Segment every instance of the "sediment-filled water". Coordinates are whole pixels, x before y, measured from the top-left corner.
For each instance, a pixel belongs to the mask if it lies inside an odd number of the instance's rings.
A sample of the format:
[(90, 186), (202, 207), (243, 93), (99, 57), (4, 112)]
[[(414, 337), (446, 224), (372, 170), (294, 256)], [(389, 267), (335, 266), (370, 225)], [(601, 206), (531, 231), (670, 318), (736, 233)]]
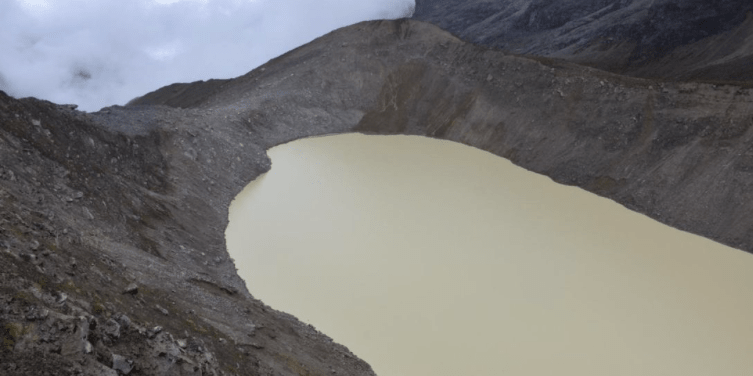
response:
[(664, 225), (583, 190), (554, 183), (550, 179), (515, 166), (505, 159), (459, 144), (414, 136), (369, 136), (350, 134), (298, 140), (269, 150), (273, 169), (250, 184), (231, 205), (227, 237), (229, 250), (251, 293), (276, 309), (286, 311), (311, 324), (371, 364), (377, 374), (384, 376), (587, 375), (743, 375), (753, 370), (753, 256)]

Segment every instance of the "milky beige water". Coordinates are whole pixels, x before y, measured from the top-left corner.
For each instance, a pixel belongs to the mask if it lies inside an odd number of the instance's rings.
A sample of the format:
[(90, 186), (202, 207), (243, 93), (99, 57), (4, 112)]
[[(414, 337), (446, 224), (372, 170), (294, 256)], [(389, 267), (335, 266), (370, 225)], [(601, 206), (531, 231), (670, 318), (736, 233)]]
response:
[(368, 136), (351, 134), (300, 140), (271, 149), (272, 170), (249, 185), (232, 204), (227, 237), (231, 254), (251, 293), (276, 309), (291, 313), (345, 345), (383, 376), (614, 375), (700, 376), (753, 374), (753, 256), (662, 225), (608, 200), (524, 170), (497, 156), (459, 144), (412, 136)]

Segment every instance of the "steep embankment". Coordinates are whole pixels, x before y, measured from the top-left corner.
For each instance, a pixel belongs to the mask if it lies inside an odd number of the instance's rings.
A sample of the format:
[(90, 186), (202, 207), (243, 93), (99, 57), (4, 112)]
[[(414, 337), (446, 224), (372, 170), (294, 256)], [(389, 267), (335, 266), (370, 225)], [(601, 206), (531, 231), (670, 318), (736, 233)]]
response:
[(113, 374), (112, 367), (147, 374), (194, 374), (371, 375), (370, 367), (318, 332), (252, 298), (237, 275), (223, 243), (229, 202), (249, 181), (270, 168), (264, 149), (306, 136), (351, 132), (422, 135), (460, 142), (500, 155), (523, 167), (607, 197), (668, 224), (753, 252), (751, 205), (753, 154), (749, 149), (753, 97), (747, 88), (691, 83), (667, 83), (621, 76), (554, 60), (519, 57), (469, 44), (425, 22), (399, 20), (366, 22), (340, 29), (290, 52), (245, 75), (229, 81), (173, 85), (133, 101), (133, 107), (111, 107), (90, 115), (34, 99), (17, 100), (0, 94), (0, 198), (2, 205), (0, 236), (2, 342), (0, 371), (9, 374), (39, 374), (40, 369), (59, 374)]
[(704, 0), (675, 1), (671, 0), (506, 0), (484, 1), (444, 0), (417, 0), (414, 19), (430, 22), (469, 41), (522, 54), (556, 57), (614, 72), (638, 77), (680, 80), (733, 81), (753, 81), (753, 15), (753, 2), (742, 0), (708, 1)]

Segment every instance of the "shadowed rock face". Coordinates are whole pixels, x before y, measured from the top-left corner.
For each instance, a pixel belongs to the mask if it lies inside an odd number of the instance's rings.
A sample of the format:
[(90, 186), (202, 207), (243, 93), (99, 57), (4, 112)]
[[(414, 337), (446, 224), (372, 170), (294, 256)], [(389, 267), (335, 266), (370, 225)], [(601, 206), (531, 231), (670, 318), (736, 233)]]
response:
[(19, 100), (0, 94), (0, 328), (0, 374), (113, 374), (115, 368), (145, 375), (190, 374), (371, 375), (371, 367), (317, 331), (255, 300), (238, 277), (224, 247), (229, 202), (249, 182), (271, 167), (264, 150), (302, 137), (350, 132), (421, 135), (456, 141), (494, 153), (564, 184), (576, 185), (673, 226), (752, 252), (753, 154), (749, 149), (753, 111), (751, 90), (738, 86), (683, 82), (674, 83), (626, 77), (554, 59), (522, 57), (467, 43), (428, 23), (408, 20), (366, 22), (343, 28), (296, 49), (237, 79), (172, 85), (132, 101), (128, 107), (115, 106), (90, 114), (31, 98)]
[(753, 3), (742, 0), (709, 1), (701, 0), (679, 1), (665, 0), (521, 0), (465, 1), (461, 0), (417, 0), (414, 19), (430, 22), (469, 41), (522, 54), (557, 57), (622, 74), (644, 77), (678, 80), (751, 81), (753, 54), (753, 25), (749, 13), (753, 8)]

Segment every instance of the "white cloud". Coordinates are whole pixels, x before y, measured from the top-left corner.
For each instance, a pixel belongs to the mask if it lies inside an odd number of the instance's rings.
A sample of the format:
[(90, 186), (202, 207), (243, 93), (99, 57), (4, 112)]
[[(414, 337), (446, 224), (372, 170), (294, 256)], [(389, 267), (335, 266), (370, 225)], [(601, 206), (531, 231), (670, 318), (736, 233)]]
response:
[(50, 7), (50, 2), (46, 0), (19, 0), (20, 6), (29, 11), (33, 13), (42, 13), (48, 11)]
[(16, 97), (34, 96), (60, 103), (77, 103), (82, 110), (91, 111), (113, 104), (123, 104), (135, 97), (172, 83), (239, 76), (283, 53), (337, 28), (369, 19), (401, 17), (414, 0), (182, 0), (55, 0), (12, 0), (0, 2), (0, 24), (4, 25), (0, 39), (0, 89)]

